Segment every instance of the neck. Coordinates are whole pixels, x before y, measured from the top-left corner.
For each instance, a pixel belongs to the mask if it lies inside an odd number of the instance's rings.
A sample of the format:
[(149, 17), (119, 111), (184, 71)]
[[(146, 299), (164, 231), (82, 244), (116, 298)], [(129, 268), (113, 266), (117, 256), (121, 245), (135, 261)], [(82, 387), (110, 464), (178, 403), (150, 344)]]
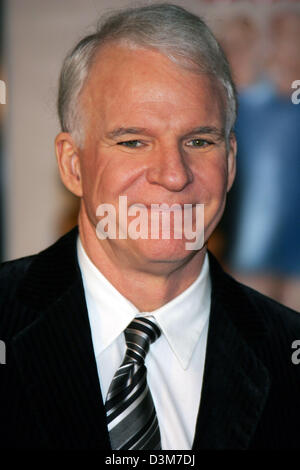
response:
[(196, 252), (191, 253), (189, 257), (171, 262), (163, 261), (159, 263), (156, 259), (155, 263), (145, 259), (141, 260), (134, 256), (130, 257), (122, 252), (122, 250), (114, 250), (111, 246), (108, 240), (98, 240), (95, 227), (81, 212), (79, 216), (79, 230), (81, 242), (89, 258), (97, 268), (110, 282), (114, 287), (142, 312), (149, 312), (157, 309), (177, 296), (191, 285), (200, 273), (203, 263), (206, 250), (206, 246)]

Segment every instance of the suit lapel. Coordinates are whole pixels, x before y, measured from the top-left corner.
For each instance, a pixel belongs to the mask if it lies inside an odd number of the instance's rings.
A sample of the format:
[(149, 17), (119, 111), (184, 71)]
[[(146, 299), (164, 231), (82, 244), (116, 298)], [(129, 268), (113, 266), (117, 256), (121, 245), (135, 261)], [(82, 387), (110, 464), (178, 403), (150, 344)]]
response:
[[(33, 263), (25, 280), (19, 291), (19, 298), (28, 307), (38, 309), (39, 314), (34, 322), (15, 337), (13, 343), (13, 351), (37, 421), (40, 426), (45, 446), (64, 448), (85, 449), (109, 449), (109, 440), (93, 348), (89, 323), (81, 277), (76, 261), (76, 242), (77, 231), (70, 234), (52, 248), (39, 255)], [(32, 289), (38, 283), (39, 292)]]
[(238, 286), (230, 277), (223, 272), (211, 255), (210, 260), (212, 283), (212, 301), (202, 393), (193, 449), (247, 449), (249, 445), (263, 410), (269, 389), (270, 381), (267, 369), (257, 357), (251, 346), (257, 340), (261, 341), (267, 332), (258, 315), (246, 296), (242, 294)]

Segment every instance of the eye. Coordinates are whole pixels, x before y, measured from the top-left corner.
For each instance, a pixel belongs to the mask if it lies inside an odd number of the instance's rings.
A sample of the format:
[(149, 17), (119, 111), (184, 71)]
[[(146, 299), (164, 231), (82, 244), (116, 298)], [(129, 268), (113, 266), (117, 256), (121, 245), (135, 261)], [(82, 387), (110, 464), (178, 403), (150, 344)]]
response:
[(207, 147), (213, 143), (204, 139), (195, 138), (197, 139), (193, 139), (187, 142), (186, 145), (190, 147), (202, 148)]
[(143, 145), (141, 141), (137, 140), (130, 140), (126, 141), (122, 141), (117, 143), (117, 145), (126, 146), (124, 147), (133, 148), (138, 148), (142, 146)]

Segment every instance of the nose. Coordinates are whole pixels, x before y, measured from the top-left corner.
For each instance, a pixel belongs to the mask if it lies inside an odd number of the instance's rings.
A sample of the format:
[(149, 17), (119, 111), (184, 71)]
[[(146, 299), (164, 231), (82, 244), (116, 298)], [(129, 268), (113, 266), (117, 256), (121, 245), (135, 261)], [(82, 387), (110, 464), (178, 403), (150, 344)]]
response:
[(185, 161), (183, 152), (176, 146), (174, 145), (166, 147), (166, 146), (156, 153), (155, 157), (151, 159), (151, 163), (147, 170), (147, 181), (152, 184), (157, 184), (170, 191), (182, 191), (187, 185), (193, 181), (193, 174), (186, 161)]

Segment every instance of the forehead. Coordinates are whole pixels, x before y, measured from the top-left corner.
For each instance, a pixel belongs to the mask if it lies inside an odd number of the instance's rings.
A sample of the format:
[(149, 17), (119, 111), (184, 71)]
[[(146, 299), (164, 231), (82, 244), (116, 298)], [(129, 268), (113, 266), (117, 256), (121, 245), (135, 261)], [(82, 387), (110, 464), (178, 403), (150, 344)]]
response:
[[(110, 44), (102, 48), (98, 53), (92, 66), (82, 94), (82, 102), (83, 110), (90, 124), (96, 120), (100, 121), (105, 125), (113, 125), (117, 121), (134, 118), (141, 120), (151, 119), (154, 125), (155, 118), (167, 121), (173, 116), (173, 125), (177, 115), (177, 121), (185, 119), (187, 126), (189, 119), (193, 124), (195, 120), (203, 118), (223, 122), (224, 114), (224, 98), (220, 85), (216, 79), (204, 74), (197, 74), (177, 65), (166, 56), (155, 50), (128, 47)], [(142, 125), (141, 121), (137, 123), (131, 125)]]

